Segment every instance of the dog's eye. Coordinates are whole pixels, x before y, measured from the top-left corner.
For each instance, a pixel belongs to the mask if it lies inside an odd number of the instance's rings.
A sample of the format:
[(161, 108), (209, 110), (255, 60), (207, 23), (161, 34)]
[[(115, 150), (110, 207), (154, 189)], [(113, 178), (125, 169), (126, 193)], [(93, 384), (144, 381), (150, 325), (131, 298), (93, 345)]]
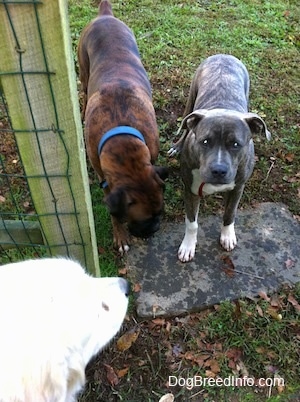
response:
[(233, 142), (232, 147), (236, 149), (239, 147), (239, 143), (237, 142)]
[(210, 143), (209, 142), (208, 139), (204, 139), (202, 142), (203, 145), (206, 146)]

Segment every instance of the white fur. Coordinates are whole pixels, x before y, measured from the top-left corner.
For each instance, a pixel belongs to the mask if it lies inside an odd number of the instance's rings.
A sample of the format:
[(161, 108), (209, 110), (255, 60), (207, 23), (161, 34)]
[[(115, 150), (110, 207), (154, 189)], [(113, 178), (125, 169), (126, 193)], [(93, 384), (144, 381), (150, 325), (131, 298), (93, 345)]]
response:
[(79, 263), (61, 258), (38, 259), (0, 266), (0, 402), (74, 402), (76, 394), (83, 386), (85, 381), (85, 368), (91, 357), (103, 348), (119, 330), (127, 310), (128, 300), (126, 293), (126, 280), (119, 278), (94, 278), (86, 274)]
[[(179, 248), (178, 253), (178, 257), (181, 262), (186, 262), (190, 261), (194, 258), (197, 241), (198, 223), (198, 212), (197, 210), (196, 219), (194, 222), (190, 222), (186, 216), (185, 219), (185, 233), (184, 238)], [(228, 251), (230, 251), (234, 248), (237, 243), (235, 234), (234, 229), (234, 224), (223, 227), (222, 228), (220, 240), (221, 245)], [(235, 187), (235, 182), (228, 183), (230, 184), (214, 185), (209, 183), (205, 183), (202, 189), (203, 195), (209, 195), (217, 192), (221, 192), (231, 190)], [(203, 179), (200, 174), (200, 169), (193, 169), (192, 172), (193, 177), (193, 181), (191, 187), (192, 194), (199, 195), (199, 186), (203, 183)]]
[(231, 224), (226, 226), (222, 225), (220, 240), (220, 242), (222, 246), (225, 250), (230, 251), (234, 249), (237, 244), (237, 241), (235, 233), (234, 224), (235, 223), (231, 223)]
[(185, 262), (191, 261), (194, 258), (197, 241), (198, 223), (197, 224), (198, 218), (198, 214), (197, 212), (196, 220), (192, 222), (191, 223), (187, 217), (185, 219), (185, 235), (183, 240), (178, 251), (178, 257), (180, 261)]
[[(208, 183), (205, 183), (202, 189), (203, 196), (204, 195), (209, 195), (213, 194), (217, 192), (222, 192), (231, 190), (235, 187), (235, 183), (233, 180), (233, 182), (226, 184), (216, 185)], [(191, 192), (196, 195), (198, 195), (200, 186), (204, 181), (200, 174), (200, 170), (198, 169), (193, 169), (192, 172), (193, 177), (193, 181), (191, 187)]]

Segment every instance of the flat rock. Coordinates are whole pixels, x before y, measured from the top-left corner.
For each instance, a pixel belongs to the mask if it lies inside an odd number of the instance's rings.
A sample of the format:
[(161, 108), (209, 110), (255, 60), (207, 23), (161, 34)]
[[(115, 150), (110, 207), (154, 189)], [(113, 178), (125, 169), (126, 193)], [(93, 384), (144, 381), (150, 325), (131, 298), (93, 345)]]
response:
[(252, 298), (257, 296), (260, 291), (272, 293), (278, 290), (285, 284), (293, 285), (300, 281), (300, 225), (292, 216), (285, 205), (280, 203), (263, 203), (250, 210), (239, 210), (235, 226), (239, 245), (230, 253), (223, 250), (219, 243), (220, 229), (222, 220), (222, 216), (212, 216), (204, 218), (199, 222), (198, 243), (194, 260), (187, 263), (181, 263), (177, 258), (177, 251), (184, 234), (184, 223), (163, 223), (161, 230), (151, 238), (146, 240), (136, 239), (128, 254), (127, 265), (129, 276), (132, 282), (139, 285), (140, 291), (135, 293), (136, 310), (139, 317), (150, 318), (157, 316), (173, 316), (200, 310), (223, 301), (247, 297)]

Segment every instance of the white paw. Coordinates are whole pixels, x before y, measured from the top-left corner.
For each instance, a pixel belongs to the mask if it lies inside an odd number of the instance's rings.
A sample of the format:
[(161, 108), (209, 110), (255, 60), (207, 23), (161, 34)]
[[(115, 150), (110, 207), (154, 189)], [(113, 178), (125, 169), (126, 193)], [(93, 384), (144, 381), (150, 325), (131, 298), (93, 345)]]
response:
[(220, 240), (220, 242), (222, 246), (226, 251), (230, 251), (234, 249), (237, 244), (237, 239), (235, 233), (234, 227), (234, 223), (231, 224), (226, 226), (222, 226)]
[(175, 156), (178, 152), (177, 148), (175, 147), (171, 147), (167, 153), (168, 156), (171, 157)]
[(121, 246), (120, 246), (118, 250), (121, 255), (122, 255), (126, 254), (129, 250), (129, 246), (126, 244)]
[(178, 253), (178, 257), (181, 262), (186, 262), (190, 261), (194, 258), (195, 254), (195, 250), (197, 242), (197, 236), (198, 226), (197, 221), (191, 222), (187, 219), (186, 220), (186, 224), (185, 235), (183, 240), (179, 248)]
[(196, 243), (194, 243), (194, 245), (189, 244), (185, 244), (185, 242), (183, 241), (178, 251), (178, 257), (181, 262), (188, 262), (192, 260), (194, 258), (195, 254)]

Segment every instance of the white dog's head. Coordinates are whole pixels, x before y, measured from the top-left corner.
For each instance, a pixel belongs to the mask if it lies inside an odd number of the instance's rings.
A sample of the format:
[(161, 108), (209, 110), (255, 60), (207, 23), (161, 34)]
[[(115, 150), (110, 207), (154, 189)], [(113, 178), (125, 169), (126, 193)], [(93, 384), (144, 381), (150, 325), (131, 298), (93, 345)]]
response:
[(121, 278), (94, 278), (86, 274), (79, 263), (61, 258), (38, 259), (0, 266), (0, 401), (39, 402), (71, 402), (85, 383), (85, 368), (90, 359), (104, 347), (119, 330), (127, 311), (129, 287), (127, 281)]

